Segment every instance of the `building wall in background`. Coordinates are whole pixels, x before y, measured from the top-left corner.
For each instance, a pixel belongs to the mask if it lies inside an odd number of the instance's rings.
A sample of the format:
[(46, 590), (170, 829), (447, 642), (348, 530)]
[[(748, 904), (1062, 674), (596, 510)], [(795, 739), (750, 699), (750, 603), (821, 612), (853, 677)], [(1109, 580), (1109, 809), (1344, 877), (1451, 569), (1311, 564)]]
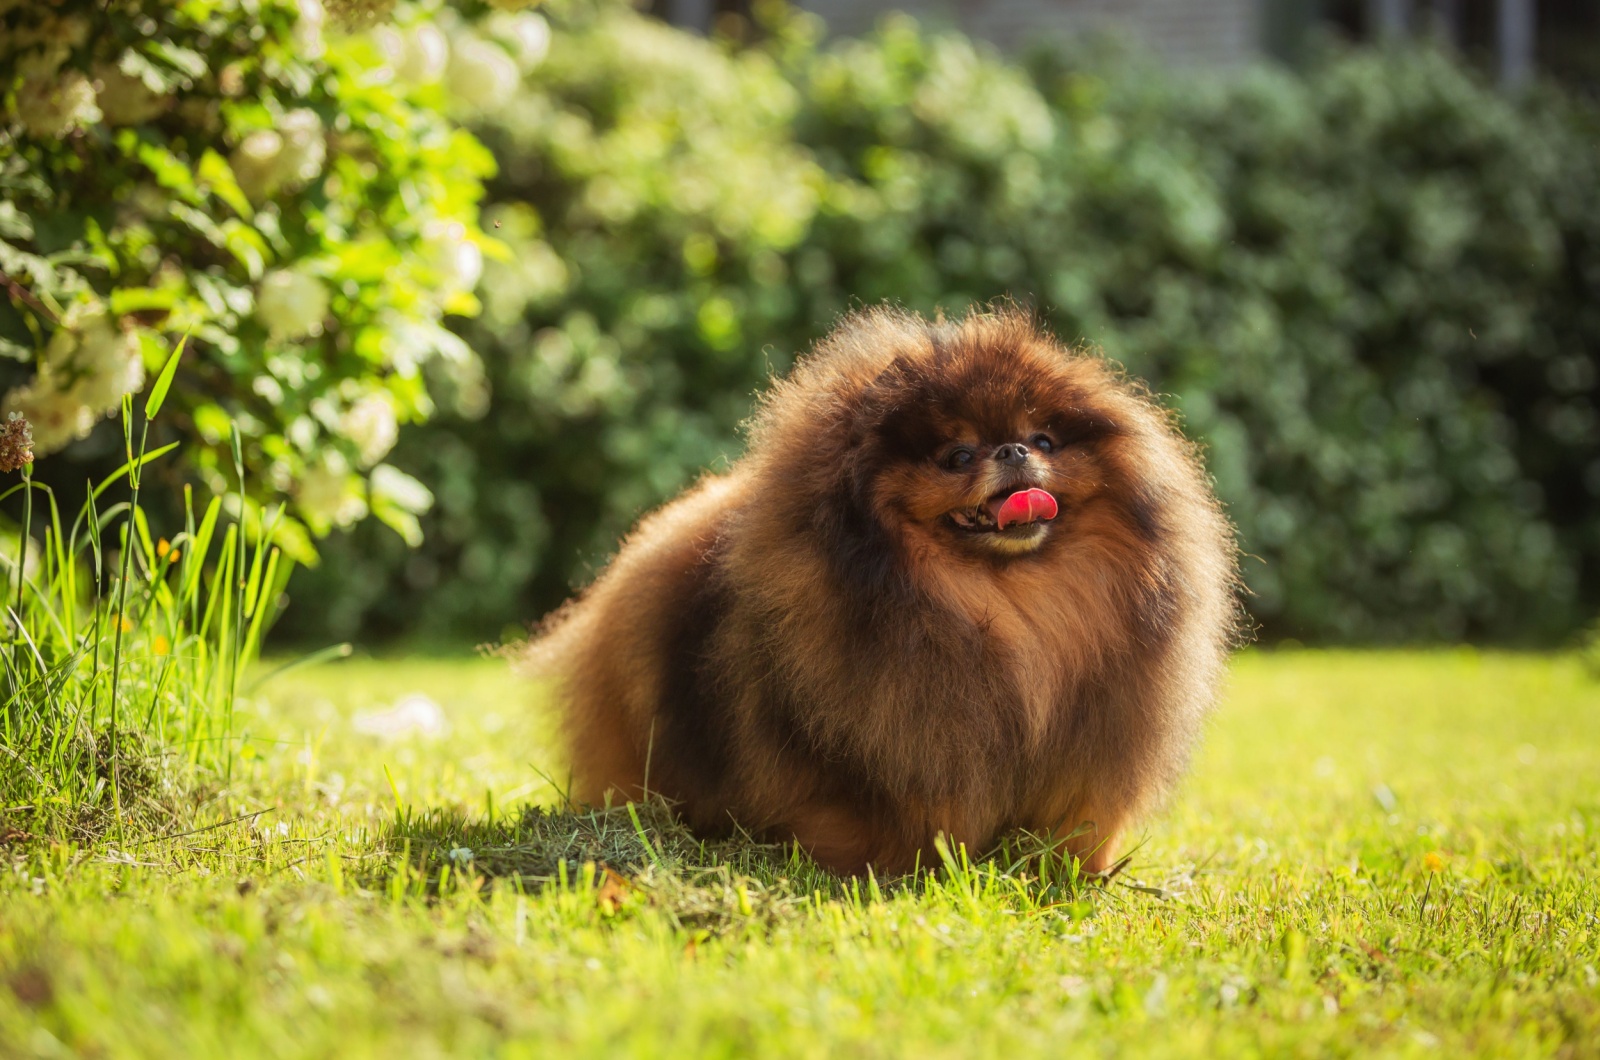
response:
[[(1514, 88), (1524, 84), (1538, 71), (1590, 96), (1600, 95), (1600, 3), (1595, 0), (789, 0), (822, 18), (833, 36), (862, 35), (890, 11), (905, 11), (931, 27), (952, 27), (1013, 52), (1108, 31), (1178, 67), (1229, 66), (1266, 56), (1298, 66), (1321, 35), (1354, 42), (1413, 37), (1433, 38)], [(752, 0), (635, 0), (646, 13), (702, 34), (718, 30), (739, 39), (751, 15)]]
[(1246, 61), (1262, 54), (1260, 0), (796, 0), (797, 6), (821, 16), (832, 34), (859, 34), (889, 11), (906, 11), (928, 24), (953, 26), (1008, 50), (1106, 30), (1129, 37), (1168, 61), (1185, 65), (1227, 65)]

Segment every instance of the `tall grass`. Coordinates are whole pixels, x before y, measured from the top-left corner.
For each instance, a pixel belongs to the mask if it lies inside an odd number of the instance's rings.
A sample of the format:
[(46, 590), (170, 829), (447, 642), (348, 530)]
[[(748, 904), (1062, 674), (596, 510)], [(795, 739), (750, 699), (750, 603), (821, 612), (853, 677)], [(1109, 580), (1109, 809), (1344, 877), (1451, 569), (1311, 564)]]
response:
[(270, 541), (279, 509), (263, 513), (245, 497), (237, 431), (234, 436), (236, 490), (211, 498), (199, 512), (190, 487), (184, 487), (182, 527), (152, 527), (139, 498), (144, 469), (173, 452), (178, 443), (148, 449), (149, 427), (158, 415), (184, 348), (180, 342), (140, 410), (126, 397), (121, 412), (127, 463), (97, 484), (88, 482), (86, 500), (67, 522), (50, 487), (33, 481), (29, 464), (0, 501), (22, 492), (22, 520), (16, 551), (0, 550), (7, 577), (0, 668), (0, 829), (77, 839), (135, 834), (173, 825), (198, 782), (226, 786), (239, 745), (233, 719), (241, 674), (259, 649), (293, 565)]

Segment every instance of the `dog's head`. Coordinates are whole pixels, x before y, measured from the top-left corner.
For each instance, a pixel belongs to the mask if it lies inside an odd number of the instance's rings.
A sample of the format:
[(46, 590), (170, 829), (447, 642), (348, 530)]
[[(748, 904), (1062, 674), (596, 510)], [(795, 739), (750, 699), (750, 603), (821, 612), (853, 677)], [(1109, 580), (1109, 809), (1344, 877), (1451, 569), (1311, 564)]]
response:
[(1092, 381), (1074, 368), (1070, 355), (1034, 331), (1007, 321), (931, 329), (911, 339), (863, 393), (853, 461), (868, 486), (864, 493), (876, 518), (886, 527), (935, 546), (1006, 559), (1036, 554), (1054, 537), (1069, 532), (1078, 514), (1113, 482), (1103, 449), (1119, 432), (1114, 412), (1097, 399)]
[(1128, 451), (1150, 413), (1129, 397), (1126, 384), (1098, 358), (1065, 350), (1021, 313), (975, 314), (957, 324), (929, 323), (908, 314), (876, 312), (849, 321), (817, 354), (821, 362), (797, 373), (812, 400), (796, 403), (784, 391), (769, 408), (786, 413), (758, 423), (758, 443), (789, 453), (794, 482), (824, 528), (883, 536), (907, 548), (1008, 562), (1043, 556), (1075, 535), (1148, 531), (1149, 491)]

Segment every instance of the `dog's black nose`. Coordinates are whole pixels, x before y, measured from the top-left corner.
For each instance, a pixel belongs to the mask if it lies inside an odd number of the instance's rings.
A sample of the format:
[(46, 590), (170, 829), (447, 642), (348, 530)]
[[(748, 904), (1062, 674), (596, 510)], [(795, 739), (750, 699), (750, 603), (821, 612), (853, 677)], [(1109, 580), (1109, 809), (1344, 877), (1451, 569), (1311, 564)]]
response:
[(1026, 462), (1028, 455), (1028, 450), (1026, 446), (1020, 443), (1009, 443), (1000, 446), (995, 452), (995, 459), (1001, 463), (1018, 467)]

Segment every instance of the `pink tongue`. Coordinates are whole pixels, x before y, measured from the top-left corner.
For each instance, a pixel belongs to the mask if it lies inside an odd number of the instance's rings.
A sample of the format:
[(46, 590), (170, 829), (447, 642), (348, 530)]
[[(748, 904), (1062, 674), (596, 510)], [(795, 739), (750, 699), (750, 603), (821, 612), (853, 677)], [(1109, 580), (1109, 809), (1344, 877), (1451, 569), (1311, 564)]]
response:
[(1005, 498), (993, 512), (998, 528), (1002, 530), (1014, 523), (1030, 523), (1035, 521), (1053, 519), (1058, 513), (1057, 503), (1051, 494), (1042, 489), (1031, 488), (1011, 494)]

